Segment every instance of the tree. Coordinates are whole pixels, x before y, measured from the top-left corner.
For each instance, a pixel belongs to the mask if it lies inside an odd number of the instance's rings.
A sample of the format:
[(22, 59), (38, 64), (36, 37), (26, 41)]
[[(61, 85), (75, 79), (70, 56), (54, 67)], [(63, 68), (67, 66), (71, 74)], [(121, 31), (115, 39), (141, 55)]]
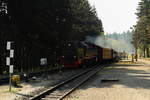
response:
[(149, 42), (150, 37), (150, 33), (149, 28), (150, 30), (149, 26), (150, 28), (150, 1), (148, 0), (141, 0), (139, 3), (137, 11), (137, 13), (136, 13), (138, 17), (138, 21), (136, 26), (136, 30), (137, 30), (136, 34), (133, 35), (138, 35), (139, 43), (139, 47), (143, 50), (144, 54), (145, 57), (145, 50), (147, 53), (146, 52), (148, 58), (149, 56), (150, 58), (149, 51), (149, 46), (150, 40)]
[[(93, 36), (101, 34), (103, 31), (102, 23), (100, 19), (98, 19), (95, 8), (90, 6), (88, 0), (35, 0), (9, 0), (8, 3), (8, 13), (10, 26), (11, 26), (9, 30), (11, 30), (12, 35), (10, 36), (15, 42), (16, 46), (16, 65), (19, 66), (23, 66), (23, 70), (24, 69), (28, 70), (27, 66), (39, 66), (39, 62), (40, 58), (45, 57), (46, 57), (50, 59), (54, 59), (51, 57), (58, 56), (54, 58), (56, 58), (60, 55), (61, 51), (61, 47), (63, 43), (73, 40), (83, 40), (85, 36), (89, 35)], [(48, 63), (54, 63), (54, 61), (50, 60), (52, 61)]]
[(82, 40), (88, 35), (92, 36), (99, 35), (103, 32), (103, 28), (102, 23), (100, 19), (98, 19), (95, 8), (90, 6), (89, 2), (87, 1), (89, 0), (70, 0), (71, 6), (71, 10), (72, 18), (71, 22), (72, 24), (71, 35), (71, 39), (78, 39)]

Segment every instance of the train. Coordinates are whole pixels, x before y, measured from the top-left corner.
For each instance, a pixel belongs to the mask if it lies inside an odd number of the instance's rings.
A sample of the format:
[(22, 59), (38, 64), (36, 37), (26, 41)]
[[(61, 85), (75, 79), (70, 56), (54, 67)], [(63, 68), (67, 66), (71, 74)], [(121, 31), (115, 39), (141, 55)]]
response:
[(68, 42), (67, 44), (63, 46), (63, 49), (61, 55), (61, 59), (60, 61), (63, 66), (67, 68), (71, 68), (86, 67), (86, 66), (98, 63), (102, 63), (110, 61), (115, 61), (119, 60), (118, 52), (115, 51), (115, 50), (108, 48), (104, 48), (91, 43), (80, 41), (70, 41), (72, 42)]

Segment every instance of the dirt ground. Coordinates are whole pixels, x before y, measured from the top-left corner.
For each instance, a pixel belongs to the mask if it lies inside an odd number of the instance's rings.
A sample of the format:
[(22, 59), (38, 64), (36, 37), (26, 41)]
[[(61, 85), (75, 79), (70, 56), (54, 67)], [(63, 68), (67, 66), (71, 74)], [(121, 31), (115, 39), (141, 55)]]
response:
[(28, 99), (41, 91), (45, 90), (45, 88), (49, 87), (49, 88), (53, 86), (55, 84), (62, 80), (66, 79), (67, 77), (71, 77), (70, 76), (79, 72), (78, 70), (70, 70), (68, 71), (64, 72), (66, 73), (62, 72), (56, 73), (55, 74), (51, 74), (46, 78), (45, 76), (37, 77), (36, 80), (30, 80), (29, 82), (25, 82), (21, 83), (22, 88), (17, 88), (12, 86), (12, 90), (13, 91), (9, 92), (9, 86), (8, 84), (4, 85), (0, 85), (0, 100), (30, 100)]
[[(149, 61), (146, 61), (142, 59), (141, 59), (137, 61), (139, 62), (134, 63), (127, 61), (123, 61), (106, 68), (101, 72), (100, 72), (88, 82), (83, 86), (79, 88), (79, 90), (74, 92), (67, 98), (64, 100), (150, 100), (150, 65)], [(0, 100), (28, 100), (27, 98), (31, 97), (32, 96), (37, 92), (35, 91), (39, 91), (43, 89), (47, 86), (49, 86), (57, 82), (56, 80), (61, 79), (73, 73), (73, 71), (71, 71), (67, 73), (61, 73), (53, 75), (50, 75), (47, 80), (47, 78), (38, 78), (37, 80), (29, 82), (30, 83), (24, 83), (20, 84), (24, 87), (20, 88), (16, 88), (12, 87), (12, 92), (8, 92), (9, 86), (7, 85), (1, 85), (0, 88)], [(102, 81), (104, 79), (116, 79), (119, 80), (114, 82)]]
[(141, 59), (136, 62), (133, 63), (129, 61), (122, 61), (113, 65), (109, 67), (104, 68), (103, 71), (99, 72), (96, 76), (91, 79), (86, 83), (66, 98), (63, 100), (150, 100), (150, 67), (149, 65), (150, 63), (144, 60)]

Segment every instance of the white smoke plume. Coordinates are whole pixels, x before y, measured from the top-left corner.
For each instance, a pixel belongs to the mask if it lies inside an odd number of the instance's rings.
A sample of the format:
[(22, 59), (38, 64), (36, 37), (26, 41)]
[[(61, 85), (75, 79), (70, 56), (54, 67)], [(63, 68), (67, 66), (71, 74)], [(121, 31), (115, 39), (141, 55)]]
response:
[(130, 43), (123, 40), (116, 40), (111, 38), (107, 38), (103, 36), (93, 37), (87, 36), (86, 38), (86, 42), (89, 42), (101, 47), (106, 48), (112, 48), (114, 50), (118, 52), (125, 52), (131, 54), (135, 52), (134, 46)]

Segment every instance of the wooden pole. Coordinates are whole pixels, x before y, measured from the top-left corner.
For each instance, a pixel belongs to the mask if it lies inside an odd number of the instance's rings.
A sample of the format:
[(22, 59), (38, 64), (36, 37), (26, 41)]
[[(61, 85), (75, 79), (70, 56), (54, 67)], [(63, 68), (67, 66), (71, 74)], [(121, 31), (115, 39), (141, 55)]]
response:
[(9, 92), (11, 92), (11, 73), (9, 73)]
[(132, 54), (132, 62), (134, 62), (134, 54)]

